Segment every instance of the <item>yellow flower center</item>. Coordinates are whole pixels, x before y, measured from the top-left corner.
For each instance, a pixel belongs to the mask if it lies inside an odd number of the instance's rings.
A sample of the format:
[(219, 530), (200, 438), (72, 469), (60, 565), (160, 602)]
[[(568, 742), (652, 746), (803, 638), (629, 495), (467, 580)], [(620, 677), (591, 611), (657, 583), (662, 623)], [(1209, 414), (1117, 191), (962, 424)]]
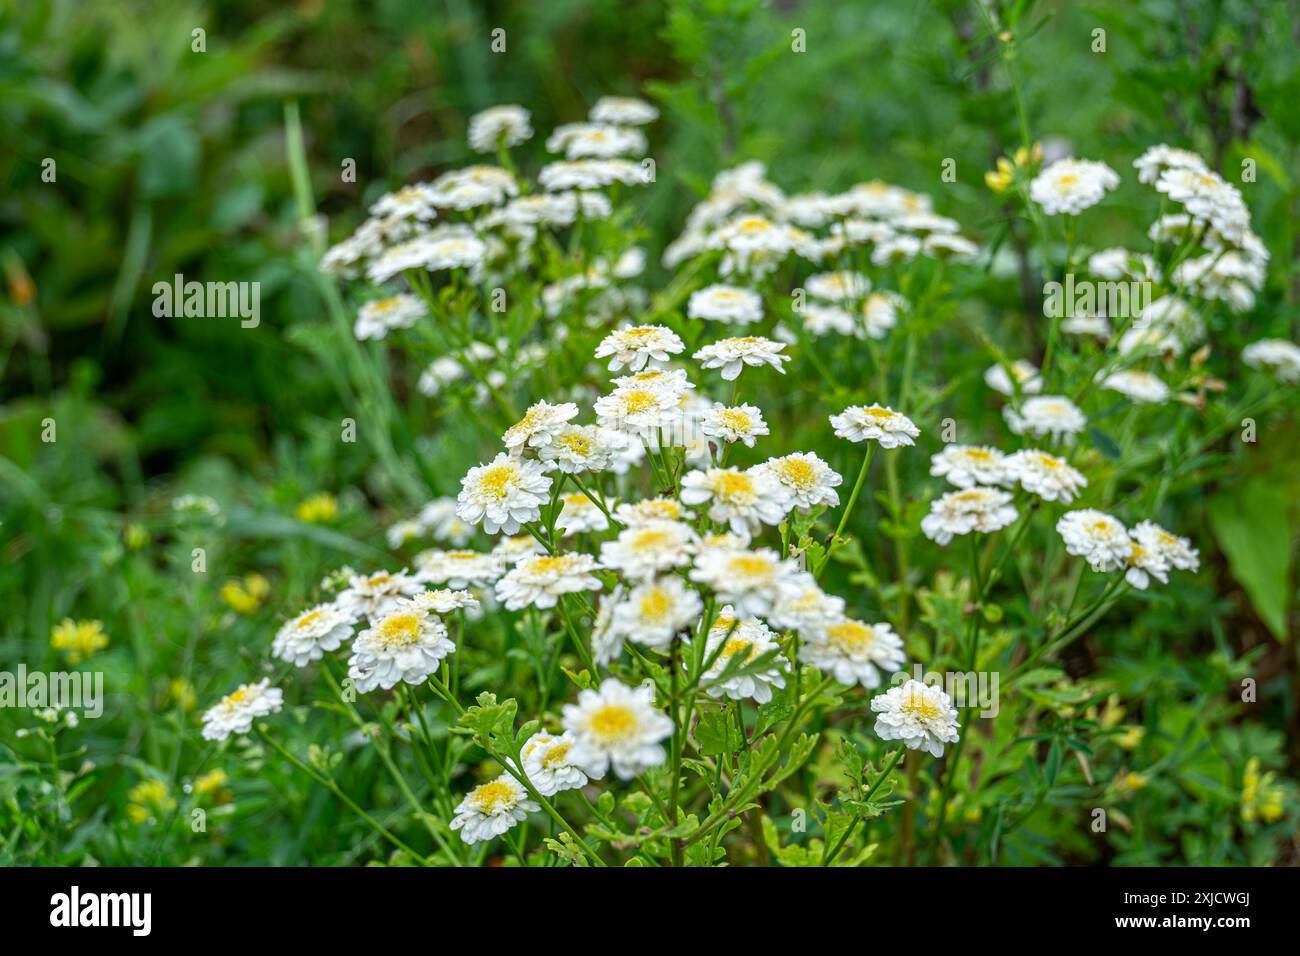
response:
[(494, 498), (502, 499), (507, 496), (517, 479), (517, 472), (515, 467), (509, 463), (492, 466), (481, 472), (479, 480), (481, 493)]
[(815, 482), (815, 471), (812, 465), (804, 459), (798, 458), (788, 458), (780, 461), (777, 468), (779, 474), (785, 482), (800, 488), (808, 488)]
[(942, 715), (941, 708), (930, 700), (925, 694), (918, 692), (911, 692), (903, 701), (900, 708), (904, 713), (908, 714), (921, 721), (931, 721), (939, 719)]
[(875, 635), (873, 629), (864, 623), (852, 620), (848, 620), (832, 626), (827, 629), (827, 635), (830, 642), (837, 648), (846, 653), (860, 653), (866, 651), (874, 640)]
[(640, 603), (641, 612), (643, 617), (651, 621), (662, 621), (672, 609), (672, 601), (666, 592), (660, 588), (653, 588), (642, 596)]
[(993, 459), (993, 455), (988, 451), (981, 449), (967, 449), (964, 454), (970, 460), (983, 464), (990, 463)]
[(379, 625), (379, 640), (389, 647), (405, 646), (413, 643), (418, 639), (420, 628), (420, 615), (413, 611), (405, 611), (388, 615)]
[(1058, 185), (1067, 188), (1075, 185), (1079, 182), (1080, 178), (1077, 174), (1067, 173), (1058, 177)]
[(559, 572), (565, 569), (569, 562), (566, 556), (540, 556), (530, 560), (528, 567), (531, 572), (545, 574)]
[(643, 390), (637, 390), (626, 393), (623, 397), (624, 408), (628, 414), (639, 414), (650, 410), (657, 406), (657, 399), (653, 393)]
[(731, 430), (739, 433), (748, 432), (752, 427), (752, 420), (749, 415), (738, 409), (725, 409), (719, 416), (722, 423)]
[(752, 496), (754, 491), (752, 478), (744, 473), (732, 471), (720, 472), (716, 479), (714, 488), (715, 492), (720, 498), (733, 501), (745, 497)]
[(566, 741), (558, 744), (550, 749), (545, 755), (542, 760), (543, 766), (550, 769), (563, 765), (572, 746), (570, 742)]
[(729, 563), (730, 569), (739, 576), (753, 578), (770, 576), (772, 569), (771, 562), (763, 557), (755, 555), (741, 555), (733, 558)]
[(585, 433), (573, 430), (560, 436), (559, 443), (568, 450), (579, 455), (586, 455), (590, 453), (595, 445), (593, 439)]
[(631, 736), (636, 731), (638, 724), (636, 714), (627, 706), (620, 704), (605, 704), (593, 712), (588, 719), (588, 731), (602, 743), (613, 743)]
[(502, 781), (494, 781), (477, 787), (473, 792), (472, 801), (481, 813), (490, 815), (513, 803), (515, 794), (512, 788), (506, 783)]
[(322, 612), (314, 610), (301, 615), (296, 626), (301, 629), (308, 628), (322, 617)]

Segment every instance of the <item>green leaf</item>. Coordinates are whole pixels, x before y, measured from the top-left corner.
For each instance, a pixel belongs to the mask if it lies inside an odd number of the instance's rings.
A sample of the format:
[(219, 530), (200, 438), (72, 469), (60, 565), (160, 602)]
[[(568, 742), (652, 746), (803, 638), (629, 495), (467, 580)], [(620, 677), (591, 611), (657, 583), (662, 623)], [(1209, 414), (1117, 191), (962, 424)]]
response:
[(1227, 557), (1233, 576), (1246, 592), (1261, 619), (1279, 641), (1289, 641), (1288, 618), (1292, 559), (1291, 544), (1293, 539), (1289, 499), (1273, 485), (1259, 481), (1252, 481), (1214, 497), (1208, 504), (1210, 523), (1219, 544)]

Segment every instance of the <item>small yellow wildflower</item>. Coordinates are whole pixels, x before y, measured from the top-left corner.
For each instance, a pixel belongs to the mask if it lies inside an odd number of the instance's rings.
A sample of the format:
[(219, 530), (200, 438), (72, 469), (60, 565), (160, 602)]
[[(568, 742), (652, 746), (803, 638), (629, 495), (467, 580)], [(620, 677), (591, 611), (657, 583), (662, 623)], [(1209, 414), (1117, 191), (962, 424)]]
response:
[(338, 504), (335, 496), (327, 492), (321, 492), (304, 499), (297, 507), (295, 513), (298, 520), (306, 523), (319, 524), (331, 523), (337, 519), (338, 513)]
[(50, 641), (51, 646), (62, 653), (67, 662), (75, 665), (89, 658), (109, 645), (109, 637), (104, 633), (102, 622), (97, 620), (81, 621), (66, 618), (52, 630)]
[(199, 797), (207, 796), (210, 803), (217, 804), (229, 802), (232, 797), (231, 791), (225, 785), (230, 781), (227, 774), (222, 768), (216, 768), (196, 778), (193, 783), (192, 788), (194, 794)]
[(1240, 811), (1242, 819), (1248, 822), (1259, 820), (1267, 824), (1278, 822), (1285, 814), (1283, 788), (1275, 783), (1275, 774), (1271, 771), (1260, 774), (1260, 760), (1256, 757), (1251, 757), (1248, 761), (1244, 772)]
[(165, 782), (155, 779), (149, 779), (140, 782), (128, 792), (127, 816), (131, 822), (140, 824), (169, 813), (176, 808), (176, 801), (172, 798)]
[(167, 701), (175, 705), (182, 711), (190, 711), (197, 705), (197, 695), (193, 685), (184, 679), (179, 677), (173, 679), (169, 684), (166, 696)]
[(234, 579), (226, 582), (220, 590), (219, 595), (223, 601), (239, 614), (249, 615), (255, 612), (270, 591), (269, 583), (261, 574), (253, 573), (240, 580)]

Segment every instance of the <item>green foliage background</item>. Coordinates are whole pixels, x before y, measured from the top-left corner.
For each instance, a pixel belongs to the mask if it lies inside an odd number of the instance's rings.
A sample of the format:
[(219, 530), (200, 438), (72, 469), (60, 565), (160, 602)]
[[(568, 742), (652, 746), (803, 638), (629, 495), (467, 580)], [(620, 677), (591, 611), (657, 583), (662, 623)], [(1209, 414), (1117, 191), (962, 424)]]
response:
[[(313, 200), (337, 238), (386, 190), (469, 161), (463, 133), (469, 114), (500, 101), (525, 104), (538, 131), (581, 117), (601, 93), (646, 94), (666, 115), (649, 133), (660, 176), (646, 215), (651, 267), (717, 169), (746, 158), (766, 161), (771, 178), (791, 191), (840, 188), (874, 177), (935, 194), (938, 208), (983, 242), (999, 234), (982, 173), (1019, 141), (1015, 106), (968, 3), (557, 0), (491, 3), (413, 0), (188, 3), (163, 0), (0, 0), (0, 532), (0, 669), (59, 667), (49, 631), (63, 617), (102, 619), (113, 643), (96, 660), (111, 694), (106, 716), (60, 738), (60, 767), (15, 730), (33, 724), (29, 714), (0, 710), (0, 863), (355, 863), (380, 852), (326, 794), (252, 752), (232, 774), (233, 797), (199, 836), (189, 830), (184, 784), (212, 764), (196, 733), (197, 713), (169, 692), (176, 677), (190, 683), (201, 708), (252, 674), (277, 624), (331, 565), (385, 563), (382, 528), (418, 500), (366, 444), (339, 444), (336, 423), (356, 410), (346, 369), (325, 349), (327, 318), (285, 144), (286, 103), (300, 109)], [(1294, 558), (1300, 481), (1296, 420), (1273, 422), (1256, 448), (1224, 443), (1214, 450), (1215, 484), (1178, 498), (1183, 534), (1195, 530), (1205, 567), (1179, 583), (1178, 602), (1154, 594), (1138, 619), (1111, 618), (1093, 651), (1071, 663), (1141, 708), (1154, 747), (1146, 787), (1122, 803), (1127, 824), (1100, 842), (1062, 811), (1078, 776), (1044, 788), (1040, 760), (1026, 759), (1020, 792), (1045, 793), (1029, 824), (1001, 843), (999, 863), (1294, 863), (1296, 795), (1289, 783), (1286, 819), (1268, 828), (1241, 822), (1237, 806), (1247, 757), (1289, 779), (1300, 773)], [(1300, 277), (1300, 6), (1295, 2), (1120, 1), (1018, 4), (1035, 28), (1021, 48), (1030, 128), (1127, 173), (1132, 157), (1157, 141), (1198, 149), (1231, 180), (1248, 157), (1259, 169), (1245, 196), (1274, 260), (1262, 304), (1219, 341), (1227, 351), (1264, 334), (1296, 339)], [(478, 453), (464, 429), (413, 390), (415, 368), (386, 370), (413, 427), (396, 431), (395, 452), (435, 493), (450, 493)], [(261, 326), (152, 316), (150, 286), (173, 275), (262, 283)], [(1006, 281), (971, 286), (955, 320), (991, 317), (1016, 355), (1039, 343), (1035, 301)], [(1149, 221), (1130, 176), (1091, 227), (1129, 242)], [(128, 792), (143, 779), (164, 780), (181, 810), (153, 826), (127, 818)], [(226, 521), (218, 538), (175, 523), (171, 499), (192, 490), (220, 500)], [(222, 582), (254, 570), (271, 578), (272, 596), (254, 615), (235, 614), (217, 595)], [(294, 506), (321, 489), (340, 494), (341, 517), (328, 528), (296, 521)], [(372, 806), (397, 805), (372, 765), (357, 780)], [(971, 373), (965, 355), (932, 353), (925, 360), (953, 376)], [(189, 548), (200, 535), (209, 548), (206, 578), (189, 572)], [(1245, 676), (1258, 681), (1259, 702), (1245, 708), (1229, 690)], [(507, 30), (508, 52), (490, 53), (489, 32)], [(939, 183), (941, 163), (956, 159), (957, 182)], [(58, 442), (40, 441), (44, 418), (57, 421)], [(793, 29), (806, 30), (807, 53), (791, 53)], [(206, 53), (190, 52), (194, 28), (206, 30)], [(340, 163), (356, 160), (357, 182), (342, 182)], [(57, 182), (41, 181), (44, 159), (57, 162)], [(320, 737), (305, 720), (295, 732), (303, 743)], [(1095, 29), (1106, 30), (1106, 52), (1093, 52)], [(798, 854), (767, 838), (782, 863)]]

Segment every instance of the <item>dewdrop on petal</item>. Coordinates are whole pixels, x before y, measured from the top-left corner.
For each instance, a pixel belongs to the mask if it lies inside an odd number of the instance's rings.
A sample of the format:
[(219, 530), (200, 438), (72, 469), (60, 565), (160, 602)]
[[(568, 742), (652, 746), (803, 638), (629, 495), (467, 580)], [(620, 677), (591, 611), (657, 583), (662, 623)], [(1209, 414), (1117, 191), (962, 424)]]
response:
[(620, 779), (629, 780), (645, 770), (662, 764), (667, 757), (661, 742), (672, 733), (673, 723), (666, 715), (654, 707), (653, 688), (644, 685), (631, 688), (612, 678), (604, 681), (597, 690), (582, 690), (575, 704), (566, 704), (563, 709), (563, 728), (572, 734), (575, 742), (571, 754), (571, 761), (594, 779), (602, 779), (611, 767)]
[(926, 751), (937, 758), (943, 756), (945, 744), (958, 742), (959, 736), (958, 715), (949, 696), (940, 688), (914, 680), (909, 680), (900, 687), (894, 687), (872, 699), (871, 710), (877, 714), (874, 732), (884, 740), (902, 740), (908, 749)]
[(507, 773), (490, 782), (480, 785), (470, 792), (455, 809), (450, 829), (460, 831), (462, 840), (468, 845), (489, 840), (504, 833), (526, 819), (527, 813), (540, 810), (540, 806), (528, 797), (528, 792), (520, 783)]

